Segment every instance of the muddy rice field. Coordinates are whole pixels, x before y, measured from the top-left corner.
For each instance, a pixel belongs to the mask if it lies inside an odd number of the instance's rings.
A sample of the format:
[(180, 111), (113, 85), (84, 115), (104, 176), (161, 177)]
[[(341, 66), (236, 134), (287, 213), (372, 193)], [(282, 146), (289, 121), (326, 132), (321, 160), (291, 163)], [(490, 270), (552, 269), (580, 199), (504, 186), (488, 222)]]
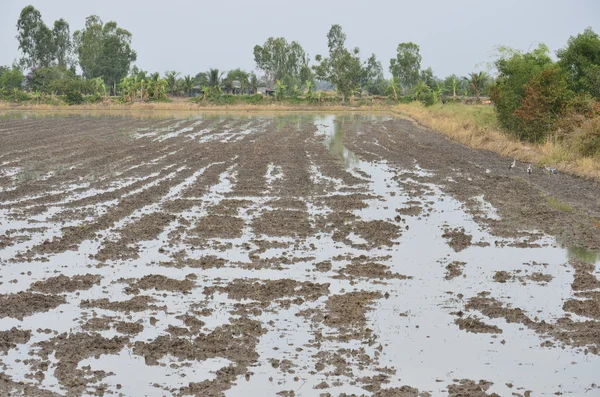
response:
[(532, 176), (526, 173), (527, 163), (508, 170), (511, 160), (456, 144), (401, 117), (382, 114), (216, 114), (24, 113), (0, 113), (0, 396), (260, 396), (373, 397), (600, 396), (600, 185), (535, 167)]

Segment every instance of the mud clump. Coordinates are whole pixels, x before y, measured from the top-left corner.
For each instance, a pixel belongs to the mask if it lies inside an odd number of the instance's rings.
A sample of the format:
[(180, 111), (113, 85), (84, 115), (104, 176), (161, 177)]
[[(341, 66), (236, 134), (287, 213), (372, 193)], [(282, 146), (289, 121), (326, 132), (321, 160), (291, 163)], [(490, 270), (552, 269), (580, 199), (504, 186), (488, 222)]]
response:
[(592, 274), (595, 270), (595, 266), (587, 263), (579, 262), (570, 262), (571, 266), (575, 269), (575, 273), (574, 280), (572, 284), (572, 288), (574, 291), (589, 290), (600, 288), (600, 281)]
[(448, 386), (448, 397), (501, 397), (495, 393), (487, 394), (487, 390), (494, 384), (491, 382), (481, 380), (477, 383), (471, 380), (464, 379), (462, 380), (454, 380), (455, 384)]
[(348, 195), (335, 195), (328, 197), (323, 200), (325, 205), (335, 211), (351, 211), (365, 208), (368, 206), (365, 201), (375, 199), (376, 196), (364, 194), (350, 194)]
[(242, 365), (248, 365), (258, 359), (255, 349), (260, 337), (265, 331), (261, 326), (260, 322), (243, 317), (238, 319), (232, 319), (231, 324), (219, 326), (213, 331), (207, 334), (201, 334), (194, 338), (180, 338), (169, 335), (162, 335), (149, 342), (135, 341), (133, 353), (144, 358), (147, 365), (158, 365), (158, 360), (167, 355), (176, 357), (182, 360), (204, 361), (211, 358), (221, 357)]
[(332, 269), (332, 265), (331, 261), (327, 260), (328, 261), (323, 261), (315, 264), (315, 269), (320, 272), (327, 272), (331, 270)]
[(446, 268), (447, 271), (445, 277), (446, 280), (450, 280), (460, 276), (463, 274), (463, 268), (465, 264), (466, 266), (466, 262), (454, 261), (453, 262), (447, 265)]
[(263, 234), (269, 236), (281, 236), (306, 237), (312, 233), (312, 229), (308, 217), (308, 213), (304, 211), (284, 210), (274, 210), (272, 211), (266, 211), (253, 221), (253, 227), (256, 235)]
[(169, 291), (183, 293), (188, 293), (197, 285), (192, 280), (188, 279), (179, 280), (166, 277), (162, 275), (147, 275), (136, 281), (131, 281), (129, 287), (125, 288), (125, 293), (130, 294), (139, 294), (140, 290), (149, 290), (154, 289), (158, 291)]
[(371, 221), (360, 221), (354, 222), (353, 232), (367, 241), (372, 247), (391, 246), (395, 245), (393, 239), (397, 239), (401, 235), (399, 227), (389, 222), (379, 220), (375, 220)]
[(465, 234), (465, 228), (456, 228), (454, 229), (446, 229), (442, 237), (448, 239), (448, 244), (454, 251), (459, 252), (472, 245), (472, 235)]
[(464, 330), (468, 332), (475, 333), (484, 333), (499, 334), (503, 333), (502, 329), (494, 325), (489, 325), (483, 322), (475, 317), (470, 317), (468, 318), (460, 318), (455, 320), (455, 322), (459, 327), (460, 330)]
[(421, 214), (422, 210), (423, 210), (421, 206), (408, 206), (410, 207), (400, 208), (396, 209), (396, 212), (403, 215), (412, 216), (417, 216)]
[(63, 333), (46, 341), (37, 342), (34, 346), (39, 347), (37, 354), (47, 361), (52, 352), (58, 361), (55, 369), (54, 374), (61, 384), (74, 394), (82, 393), (90, 383), (103, 379), (107, 374), (102, 371), (90, 371), (84, 368), (80, 369), (77, 367), (80, 361), (90, 357), (96, 357), (106, 354), (118, 354), (129, 340), (128, 338), (120, 337), (114, 337), (110, 339), (105, 338), (98, 334), (79, 333), (73, 334)]
[(20, 330), (14, 327), (9, 330), (5, 331), (0, 331), (0, 352), (6, 354), (9, 350), (14, 348), (18, 345), (27, 343), (30, 339), (32, 334), (30, 330)]
[(200, 258), (177, 258), (173, 261), (167, 262), (160, 262), (160, 265), (166, 267), (182, 268), (186, 267), (198, 269), (205, 269), (220, 268), (224, 267), (226, 262), (225, 259), (210, 255), (208, 256), (204, 256)]
[(134, 335), (139, 333), (143, 331), (144, 330), (144, 326), (143, 325), (139, 323), (127, 322), (120, 322), (115, 325), (115, 330), (120, 333), (123, 334)]
[(329, 284), (318, 284), (310, 282), (299, 282), (291, 279), (273, 280), (268, 280), (262, 281), (249, 279), (236, 279), (224, 287), (206, 287), (204, 291), (205, 295), (211, 295), (215, 292), (226, 293), (230, 299), (241, 300), (248, 299), (263, 302), (271, 302), (277, 299), (288, 297), (301, 297), (307, 300), (313, 301), (322, 296), (329, 294)]
[(415, 388), (406, 385), (398, 388), (383, 389), (378, 391), (371, 396), (373, 397), (425, 397), (426, 394), (424, 393), (419, 394), (419, 390)]
[(402, 280), (411, 278), (411, 277), (389, 271), (390, 267), (382, 264), (370, 262), (371, 263), (352, 263), (343, 268), (338, 271), (338, 275), (333, 277), (336, 279), (349, 279), (358, 278), (377, 279), (381, 280), (388, 279), (400, 279)]
[(199, 218), (197, 221), (196, 227), (191, 230), (192, 233), (196, 234), (202, 238), (209, 239), (219, 238), (226, 239), (240, 238), (245, 224), (242, 218), (226, 215), (209, 215)]
[(505, 283), (513, 279), (509, 272), (505, 271), (497, 271), (493, 277), (493, 280), (496, 282), (501, 283)]
[(325, 304), (325, 309), (324, 324), (339, 331), (341, 339), (361, 339), (371, 332), (365, 329), (366, 321), (366, 312), (372, 309), (372, 305), (376, 299), (381, 299), (382, 295), (378, 292), (358, 291), (360, 292), (352, 292), (341, 295), (334, 295), (329, 297)]
[(566, 301), (563, 305), (563, 311), (570, 312), (582, 316), (596, 319), (600, 321), (600, 300), (597, 296), (595, 299), (580, 300), (572, 299)]
[(87, 290), (91, 288), (95, 285), (99, 285), (102, 278), (100, 275), (85, 274), (87, 275), (76, 275), (72, 277), (68, 277), (63, 275), (52, 277), (42, 281), (36, 281), (31, 285), (30, 290), (40, 292), (58, 294), (56, 293), (74, 292), (78, 290)]
[(6, 317), (10, 317), (23, 320), (23, 318), (38, 312), (46, 312), (53, 309), (67, 302), (63, 296), (49, 295), (39, 293), (25, 292), (17, 292), (19, 293), (4, 295), (0, 295), (0, 319)]
[(140, 312), (150, 310), (159, 310), (163, 309), (152, 304), (155, 300), (146, 296), (137, 296), (125, 301), (109, 301), (109, 299), (105, 298), (94, 300), (82, 300), (79, 307), (86, 308), (96, 308), (114, 311), (127, 312)]
[(38, 387), (22, 382), (16, 382), (11, 380), (8, 376), (3, 373), (0, 373), (0, 395), (4, 396), (15, 397), (21, 396), (28, 397), (62, 397), (59, 394), (49, 391), (37, 388)]
[(545, 274), (540, 272), (535, 272), (529, 276), (529, 280), (540, 283), (548, 283), (552, 281), (553, 280), (553, 276), (549, 274)]

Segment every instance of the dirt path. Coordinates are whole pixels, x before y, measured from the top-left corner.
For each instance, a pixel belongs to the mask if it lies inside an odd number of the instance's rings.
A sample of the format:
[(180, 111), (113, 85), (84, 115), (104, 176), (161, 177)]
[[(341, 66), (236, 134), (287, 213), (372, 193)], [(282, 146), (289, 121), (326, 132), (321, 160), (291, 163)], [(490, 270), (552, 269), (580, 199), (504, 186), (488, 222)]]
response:
[(0, 393), (34, 396), (75, 395), (176, 396), (448, 396), (539, 395), (599, 393), (596, 375), (600, 360), (600, 187), (594, 183), (537, 169), (529, 176), (523, 163), (508, 171), (508, 161), (490, 153), (468, 149), (401, 118), (360, 114), (318, 115), (297, 113), (277, 115), (211, 115), (177, 118), (61, 116), (0, 119), (0, 367)]

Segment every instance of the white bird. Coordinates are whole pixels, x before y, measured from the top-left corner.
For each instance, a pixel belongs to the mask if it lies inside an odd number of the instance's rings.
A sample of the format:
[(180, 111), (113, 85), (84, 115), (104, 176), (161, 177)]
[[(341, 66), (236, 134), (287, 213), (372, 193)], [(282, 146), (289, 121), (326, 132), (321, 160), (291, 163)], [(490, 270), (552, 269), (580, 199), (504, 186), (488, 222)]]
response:
[(530, 163), (527, 169), (527, 174), (531, 175), (532, 173), (532, 166)]
[(513, 162), (510, 164), (509, 169), (510, 170), (512, 170), (516, 165), (516, 159), (513, 159)]

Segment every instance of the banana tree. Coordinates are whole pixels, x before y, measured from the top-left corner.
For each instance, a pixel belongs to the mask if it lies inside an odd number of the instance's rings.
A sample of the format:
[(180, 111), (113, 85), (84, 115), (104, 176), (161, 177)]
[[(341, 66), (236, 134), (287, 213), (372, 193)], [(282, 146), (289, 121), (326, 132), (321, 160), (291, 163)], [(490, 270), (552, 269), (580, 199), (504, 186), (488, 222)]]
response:
[(307, 90), (304, 96), (311, 103), (314, 98), (314, 93), (313, 91), (314, 85), (315, 84), (310, 81), (308, 81), (307, 80), (306, 85)]
[(100, 76), (95, 78), (91, 80), (91, 85), (95, 93), (96, 94), (102, 96), (105, 102), (108, 96), (108, 89), (104, 81), (103, 77)]
[(415, 87), (413, 89), (413, 93), (417, 99), (422, 99), (423, 95), (430, 91), (430, 89), (424, 81), (419, 81)]
[(137, 83), (137, 87), (140, 93), (140, 100), (143, 102), (145, 99), (147, 94), (148, 86), (148, 81), (144, 78), (140, 78)]
[(395, 101), (396, 100), (398, 100), (398, 92), (400, 89), (400, 83), (399, 79), (395, 78), (396, 77), (391, 77), (389, 82), (388, 87), (393, 93)]
[(277, 80), (276, 83), (275, 88), (275, 92), (277, 100), (281, 100), (284, 96), (287, 88), (287, 86), (283, 84), (280, 80)]

